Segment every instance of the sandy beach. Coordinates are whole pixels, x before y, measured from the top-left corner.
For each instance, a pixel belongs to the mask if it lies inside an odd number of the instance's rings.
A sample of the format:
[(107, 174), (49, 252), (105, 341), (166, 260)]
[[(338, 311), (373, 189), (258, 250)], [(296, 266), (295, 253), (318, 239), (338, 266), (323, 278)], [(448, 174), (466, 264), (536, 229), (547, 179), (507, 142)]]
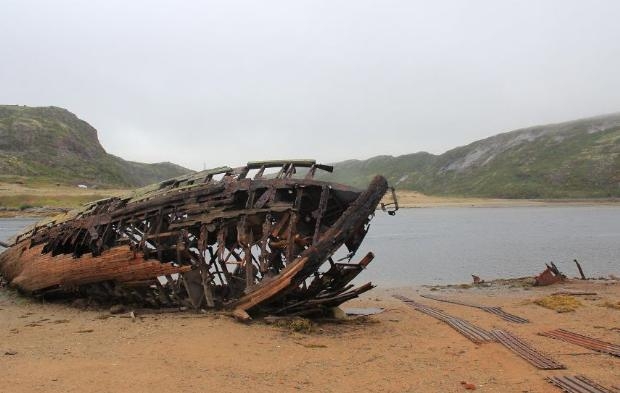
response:
[[(79, 308), (60, 303), (45, 303), (22, 297), (6, 289), (0, 289), (0, 366), (3, 376), (0, 392), (110, 392), (123, 391), (144, 392), (172, 390), (182, 392), (210, 391), (233, 392), (464, 392), (468, 386), (482, 392), (560, 392), (544, 380), (547, 376), (583, 374), (608, 387), (620, 382), (620, 359), (538, 335), (542, 331), (563, 328), (614, 343), (620, 343), (620, 309), (609, 306), (620, 302), (620, 280), (573, 281), (549, 287), (535, 288), (511, 284), (495, 284), (488, 287), (434, 287), (378, 288), (341, 307), (379, 307), (385, 309), (383, 313), (342, 323), (313, 323), (309, 330), (300, 331), (259, 321), (244, 326), (225, 314), (187, 312), (159, 314), (137, 312), (134, 320), (127, 314), (111, 315), (107, 307)], [(444, 323), (421, 313), (393, 298), (393, 294), (400, 294), (468, 321), (484, 329), (507, 329), (567, 366), (567, 370), (547, 371), (537, 369), (498, 343), (475, 344)], [(98, 199), (122, 190), (81, 190), (64, 187), (39, 189), (25, 186), (13, 186), (0, 192), (12, 209), (0, 212), (3, 216), (44, 215), (46, 211), (15, 208), (21, 203), (56, 207), (73, 207), (89, 199)], [(427, 196), (416, 192), (398, 191), (398, 199), (402, 208), (457, 207), (486, 207), (619, 204), (617, 200), (572, 200), (568, 201), (516, 200)], [(596, 292), (596, 295), (576, 297), (583, 305), (572, 312), (561, 313), (539, 306), (534, 301), (557, 291)], [(425, 299), (418, 295), (425, 293), (490, 306), (501, 306), (506, 311), (531, 320), (530, 324), (513, 324), (479, 309)]]
[[(490, 287), (411, 288), (375, 289), (362, 298), (352, 300), (342, 307), (382, 307), (383, 313), (344, 323), (314, 323), (309, 331), (300, 332), (256, 321), (248, 325), (242, 324), (225, 315), (208, 313), (138, 314), (134, 321), (128, 314), (111, 315), (107, 309), (83, 310), (63, 304), (45, 304), (21, 297), (5, 289), (0, 291), (0, 367), (3, 371), (2, 391), (19, 392), (55, 391), (70, 392), (158, 391), (285, 392), (465, 392), (465, 381), (481, 392), (560, 392), (544, 380), (546, 376), (583, 374), (607, 387), (620, 382), (620, 358), (537, 335), (542, 331), (563, 328), (614, 343), (620, 342), (620, 310), (608, 305), (620, 302), (620, 280), (574, 281), (538, 288), (524, 288), (517, 285), (494, 285)], [(475, 344), (444, 323), (414, 310), (391, 296), (397, 293), (445, 311), (485, 329), (508, 329), (566, 366), (567, 370), (547, 371), (537, 369), (498, 343)], [(561, 313), (536, 305), (533, 301), (557, 291), (597, 292), (589, 296), (576, 296), (583, 305), (572, 312)], [(531, 320), (529, 324), (514, 324), (478, 309), (421, 298), (422, 292), (491, 306), (500, 306), (506, 311)]]

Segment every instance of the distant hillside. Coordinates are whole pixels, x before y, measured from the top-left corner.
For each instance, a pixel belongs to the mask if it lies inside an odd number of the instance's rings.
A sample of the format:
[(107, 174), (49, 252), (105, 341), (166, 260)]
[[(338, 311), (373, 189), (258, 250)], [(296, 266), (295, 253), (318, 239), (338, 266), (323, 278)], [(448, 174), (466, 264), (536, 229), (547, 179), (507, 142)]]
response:
[(419, 191), (428, 194), (511, 198), (557, 198), (620, 197), (620, 113), (562, 123), (532, 127), (501, 134), (453, 149), (441, 155), (435, 155), (423, 152), (396, 157), (388, 156), (377, 156), (364, 161), (352, 160), (336, 163), (335, 173), (329, 179), (359, 186), (367, 184), (374, 174), (383, 174), (398, 188)]
[(33, 107), (6, 105), (0, 107), (0, 179), (15, 176), (23, 176), (39, 180), (73, 184), (83, 183), (92, 185), (133, 187), (144, 185), (190, 172), (190, 170), (171, 163), (146, 164), (127, 161), (107, 153), (99, 142), (96, 130), (86, 122), (64, 109), (56, 107)]

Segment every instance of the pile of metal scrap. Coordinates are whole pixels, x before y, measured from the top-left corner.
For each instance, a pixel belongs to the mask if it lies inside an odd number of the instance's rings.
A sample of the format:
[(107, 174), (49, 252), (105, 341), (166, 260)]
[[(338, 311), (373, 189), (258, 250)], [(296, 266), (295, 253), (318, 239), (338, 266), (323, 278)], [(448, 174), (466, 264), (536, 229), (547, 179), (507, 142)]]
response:
[(496, 340), (515, 353), (539, 369), (551, 370), (564, 369), (567, 368), (562, 364), (556, 361), (547, 355), (542, 353), (522, 339), (511, 332), (499, 329), (497, 329), (490, 332)]
[(444, 322), (476, 344), (480, 344), (488, 342), (493, 342), (497, 340), (487, 331), (463, 319), (452, 316), (439, 309), (425, 305), (403, 296), (398, 294), (393, 296), (393, 297), (403, 302), (414, 309), (420, 312)]
[(535, 277), (535, 281), (534, 286), (545, 286), (564, 281), (566, 280), (566, 276), (560, 272), (556, 265), (551, 261), (550, 264), (546, 264), (546, 269), (537, 276)]
[(557, 329), (539, 333), (540, 335), (568, 342), (595, 351), (606, 353), (615, 356), (620, 357), (620, 345), (609, 343), (598, 339), (561, 329)]
[[(365, 191), (313, 179), (317, 170), (333, 171), (332, 167), (305, 160), (250, 163), (240, 168), (221, 167), (169, 180), (137, 190), (129, 195), (96, 201), (83, 208), (35, 225), (8, 242), (9, 248), (0, 255), (0, 272), (10, 285), (30, 294), (41, 295), (84, 295), (109, 302), (139, 303), (157, 307), (217, 308), (235, 310), (235, 315), (246, 318), (247, 312), (260, 310), (274, 314), (310, 315), (323, 312), (372, 288), (371, 282), (356, 288), (349, 283), (374, 259), (371, 252), (357, 263), (350, 263), (366, 234), (374, 212), (388, 188), (385, 178), (376, 176)], [(332, 257), (341, 248), (345, 249), (346, 256), (335, 262)], [(303, 177), (295, 176), (298, 168), (305, 168)], [(278, 173), (266, 176), (270, 167)]]
[(488, 306), (480, 305), (456, 299), (443, 298), (429, 294), (422, 294), (419, 296), (426, 298), (442, 302), (445, 302), (470, 307), (477, 308), (492, 314), (496, 315), (501, 318), (507, 321), (515, 323), (529, 323), (529, 320), (513, 314), (511, 314), (505, 311), (500, 307), (494, 306)]
[(582, 375), (578, 375), (574, 376), (557, 376), (547, 377), (546, 380), (550, 383), (560, 388), (563, 392), (570, 393), (618, 393), (620, 391), (617, 387), (607, 388), (588, 378)]

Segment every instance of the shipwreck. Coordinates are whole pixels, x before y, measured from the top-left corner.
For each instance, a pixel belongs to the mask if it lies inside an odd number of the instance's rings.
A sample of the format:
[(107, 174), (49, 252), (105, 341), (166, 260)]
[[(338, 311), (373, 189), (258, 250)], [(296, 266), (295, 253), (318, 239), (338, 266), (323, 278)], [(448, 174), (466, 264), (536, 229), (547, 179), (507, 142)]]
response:
[(37, 223), (3, 244), (7, 248), (0, 256), (0, 273), (9, 285), (27, 294), (38, 296), (86, 296), (103, 301), (142, 305), (160, 308), (169, 307), (196, 309), (225, 309), (244, 319), (254, 312), (308, 316), (320, 314), (374, 287), (370, 282), (355, 288), (350, 282), (375, 258), (372, 252), (353, 262), (378, 206), (392, 214), (398, 209), (395, 193), (391, 188), (392, 203), (385, 205), (380, 202), (390, 189), (384, 176), (375, 176), (365, 191), (315, 179), (317, 170), (333, 172), (333, 167), (308, 160), (252, 162), (240, 168), (221, 167), (172, 179), (136, 190), (127, 195), (92, 202), (79, 209)]

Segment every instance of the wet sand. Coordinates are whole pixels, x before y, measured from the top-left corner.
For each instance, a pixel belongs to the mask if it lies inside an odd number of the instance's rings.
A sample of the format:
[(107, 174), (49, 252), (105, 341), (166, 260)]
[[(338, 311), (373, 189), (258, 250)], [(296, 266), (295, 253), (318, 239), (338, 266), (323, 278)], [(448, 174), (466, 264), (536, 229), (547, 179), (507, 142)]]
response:
[[(480, 392), (560, 392), (544, 380), (545, 376), (583, 374), (608, 387), (620, 381), (620, 359), (541, 336), (536, 333), (559, 327), (620, 344), (620, 310), (601, 306), (606, 302), (620, 302), (620, 281), (602, 281), (574, 281), (549, 287), (525, 289), (519, 286), (499, 285), (488, 288), (448, 288), (433, 290), (426, 288), (375, 289), (362, 298), (349, 301), (343, 307), (383, 307), (387, 311), (356, 322), (315, 324), (310, 332), (298, 332), (260, 322), (244, 325), (224, 315), (186, 313), (138, 315), (135, 321), (125, 315), (112, 315), (106, 310), (83, 310), (60, 304), (43, 304), (17, 296), (11, 292), (0, 289), (0, 369), (3, 373), (0, 391), (23, 392), (43, 391), (88, 392), (130, 391), (135, 392), (170, 391), (186, 392), (207, 391), (236, 392), (465, 392), (462, 381), (474, 384)], [(539, 370), (497, 343), (474, 344), (444, 323), (416, 311), (390, 296), (396, 292), (435, 307), (487, 329), (498, 328), (509, 329), (567, 366), (568, 370), (550, 371)], [(596, 296), (578, 296), (584, 306), (573, 312), (559, 313), (534, 304), (532, 300), (557, 291), (580, 291), (597, 292)], [(493, 306), (502, 306), (505, 311), (530, 319), (530, 324), (512, 324), (482, 310), (421, 298), (421, 292)]]

